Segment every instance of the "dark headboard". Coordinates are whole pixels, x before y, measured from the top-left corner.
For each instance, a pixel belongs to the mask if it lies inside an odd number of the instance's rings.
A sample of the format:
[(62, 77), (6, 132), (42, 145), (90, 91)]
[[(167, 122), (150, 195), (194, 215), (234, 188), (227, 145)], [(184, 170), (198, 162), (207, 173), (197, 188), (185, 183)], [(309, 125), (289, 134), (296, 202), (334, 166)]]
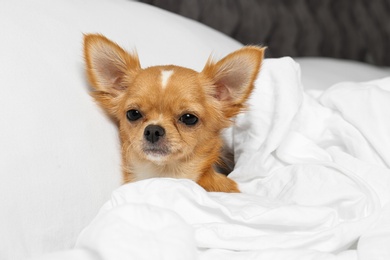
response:
[(268, 46), (267, 57), (291, 56), (295, 57), (310, 56), (318, 56), (357, 60), (373, 64), (390, 66), (390, 0), (141, 0), (141, 1), (170, 11), (201, 22), (222, 32), (236, 39), (244, 44), (257, 44)]

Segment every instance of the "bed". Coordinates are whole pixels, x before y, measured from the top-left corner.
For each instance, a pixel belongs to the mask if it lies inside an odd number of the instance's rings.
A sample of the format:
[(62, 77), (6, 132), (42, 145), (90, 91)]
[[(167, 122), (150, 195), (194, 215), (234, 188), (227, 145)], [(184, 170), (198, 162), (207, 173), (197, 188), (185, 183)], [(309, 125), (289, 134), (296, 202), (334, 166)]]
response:
[(121, 0), (49, 1), (5, 0), (0, 3), (1, 44), (0, 53), (0, 259), (73, 259), (82, 260), (115, 259), (293, 259), (316, 260), (320, 259), (357, 260), (390, 259), (390, 71), (388, 67), (332, 58), (282, 57), (267, 58), (264, 62), (246, 113), (237, 117), (233, 126), (224, 133), (227, 147), (235, 156), (234, 170), (228, 175), (239, 184), (242, 194), (208, 193), (191, 180), (156, 178), (123, 185), (121, 178), (119, 141), (115, 124), (98, 107), (89, 95), (82, 54), (82, 33), (100, 32), (130, 50), (136, 48), (143, 67), (159, 64), (175, 64), (201, 70), (211, 53), (217, 58), (241, 47), (241, 43), (219, 32), (197, 22), (143, 3)]

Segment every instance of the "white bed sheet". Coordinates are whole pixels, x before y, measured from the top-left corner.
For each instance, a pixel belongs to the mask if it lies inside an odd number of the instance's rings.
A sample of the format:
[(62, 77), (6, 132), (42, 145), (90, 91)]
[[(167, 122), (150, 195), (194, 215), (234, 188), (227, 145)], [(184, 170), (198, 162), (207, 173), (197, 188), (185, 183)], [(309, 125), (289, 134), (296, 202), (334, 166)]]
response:
[(186, 259), (303, 259), (307, 260), (330, 259), (355, 260), (390, 259), (390, 135), (390, 77), (363, 83), (339, 83), (327, 90), (316, 100), (305, 93), (301, 83), (300, 67), (290, 58), (265, 60), (254, 93), (250, 101), (250, 110), (237, 118), (231, 137), (236, 157), (236, 167), (230, 176), (238, 182), (243, 194), (208, 193), (191, 180), (151, 179), (125, 185), (116, 190), (97, 216), (79, 236), (73, 259)]

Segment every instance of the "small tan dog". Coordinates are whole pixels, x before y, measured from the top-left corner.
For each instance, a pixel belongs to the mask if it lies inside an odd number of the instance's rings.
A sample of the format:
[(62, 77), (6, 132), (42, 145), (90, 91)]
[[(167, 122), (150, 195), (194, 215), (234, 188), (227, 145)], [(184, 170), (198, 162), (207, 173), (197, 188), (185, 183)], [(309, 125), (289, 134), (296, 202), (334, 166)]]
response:
[(222, 130), (231, 124), (231, 118), (237, 115), (245, 106), (245, 102), (253, 89), (253, 84), (258, 74), (264, 53), (264, 48), (252, 47), (245, 47), (228, 55), (216, 63), (209, 60), (200, 74), (190, 69), (171, 65), (167, 66), (155, 66), (143, 69), (136, 54), (130, 54), (104, 36), (96, 34), (89, 34), (84, 36), (84, 51), (87, 73), (90, 83), (96, 90), (92, 94), (97, 101), (119, 124), (120, 135), (122, 146), (122, 164), (125, 182), (130, 182), (155, 177), (187, 178), (195, 181), (207, 191), (230, 192), (239, 192), (237, 184), (232, 180), (214, 170), (214, 166), (220, 162), (220, 155), (223, 143), (220, 135)]

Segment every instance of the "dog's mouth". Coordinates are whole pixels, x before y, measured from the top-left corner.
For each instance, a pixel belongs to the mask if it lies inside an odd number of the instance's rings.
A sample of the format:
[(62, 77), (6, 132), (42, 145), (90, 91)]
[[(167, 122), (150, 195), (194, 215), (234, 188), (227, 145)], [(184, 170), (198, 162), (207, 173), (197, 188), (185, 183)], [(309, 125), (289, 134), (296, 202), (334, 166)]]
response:
[(168, 147), (164, 146), (147, 145), (143, 147), (143, 151), (149, 160), (154, 161), (161, 161), (162, 159), (170, 154), (170, 150)]
[(169, 150), (165, 148), (146, 148), (142, 150), (144, 151), (144, 153), (148, 155), (154, 155), (165, 156), (169, 154)]

